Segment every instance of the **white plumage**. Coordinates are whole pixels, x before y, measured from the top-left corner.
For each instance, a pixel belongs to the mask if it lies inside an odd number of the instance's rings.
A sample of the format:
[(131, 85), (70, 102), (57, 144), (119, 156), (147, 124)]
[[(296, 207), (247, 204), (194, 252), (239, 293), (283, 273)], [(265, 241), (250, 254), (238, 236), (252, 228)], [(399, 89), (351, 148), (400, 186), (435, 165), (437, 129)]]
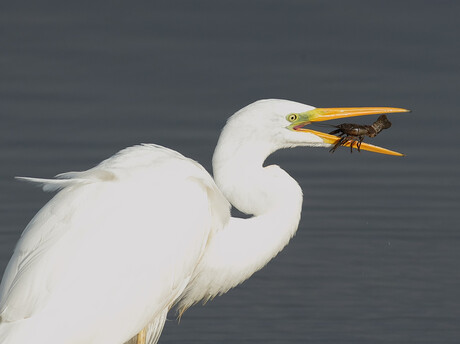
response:
[(182, 293), (202, 255), (210, 237), (225, 224), (229, 216), (229, 206), (209, 175), (201, 166), (173, 151), (159, 146), (145, 145), (126, 149), (87, 172), (61, 175), (72, 179), (41, 181), (47, 187), (64, 187), (34, 218), (24, 232), (6, 271), (0, 290), (2, 323), (0, 330), (0, 342), (9, 344), (9, 336), (16, 337), (12, 343), (123, 343), (156, 318), (165, 316), (165, 312)]
[[(201, 300), (206, 300), (223, 293), (245, 280), (262, 267), (285, 246), (296, 231), (300, 218), (302, 195), (300, 187), (287, 173), (277, 166), (262, 167), (266, 157), (277, 149), (298, 146), (330, 146), (321, 137), (293, 126), (287, 115), (298, 112), (300, 125), (314, 108), (303, 104), (281, 100), (267, 100), (254, 103), (236, 113), (228, 122), (222, 133), (213, 158), (215, 180), (197, 163), (172, 150), (156, 145), (141, 145), (125, 149), (88, 171), (64, 173), (51, 180), (32, 178), (21, 178), (42, 185), (46, 191), (60, 190), (56, 196), (37, 213), (25, 230), (6, 269), (0, 288), (0, 344), (48, 343), (52, 344), (125, 343), (146, 327), (148, 343), (155, 343), (159, 337), (169, 310), (175, 305), (182, 311)], [(230, 202), (244, 212), (255, 215), (248, 219), (230, 218)]]

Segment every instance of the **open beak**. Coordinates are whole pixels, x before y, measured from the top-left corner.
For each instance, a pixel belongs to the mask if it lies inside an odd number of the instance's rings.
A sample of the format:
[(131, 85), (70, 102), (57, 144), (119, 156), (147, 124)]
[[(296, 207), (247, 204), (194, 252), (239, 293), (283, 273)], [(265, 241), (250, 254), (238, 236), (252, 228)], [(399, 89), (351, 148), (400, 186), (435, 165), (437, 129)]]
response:
[[(311, 133), (321, 138), (324, 142), (332, 145), (336, 143), (340, 138), (334, 135), (324, 133), (309, 129), (303, 127), (313, 122), (317, 122), (350, 117), (369, 115), (395, 113), (409, 112), (410, 110), (400, 108), (382, 107), (351, 107), (349, 108), (318, 108), (302, 113), (298, 114), (298, 119), (290, 126), (292, 130)], [(403, 154), (390, 150), (362, 142), (360, 148), (360, 149), (378, 153), (399, 156), (403, 156)], [(342, 145), (348, 147), (352, 146), (357, 148), (357, 142), (351, 141), (347, 141)]]

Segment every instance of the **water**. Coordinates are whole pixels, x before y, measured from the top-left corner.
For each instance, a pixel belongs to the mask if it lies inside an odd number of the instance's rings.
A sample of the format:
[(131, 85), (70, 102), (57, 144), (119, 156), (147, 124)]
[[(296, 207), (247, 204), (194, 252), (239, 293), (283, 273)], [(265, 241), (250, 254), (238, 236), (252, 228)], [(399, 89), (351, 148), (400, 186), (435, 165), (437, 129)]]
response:
[(372, 143), (406, 153), (405, 158), (353, 153), (342, 148), (332, 155), (323, 149), (297, 149), (275, 153), (268, 161), (282, 166), (298, 180), (305, 192), (303, 217), (297, 236), (276, 259), (241, 286), (203, 307), (194, 307), (185, 314), (179, 326), (173, 321), (168, 322), (160, 343), (456, 343), (460, 335), (459, 212), (459, 145), (456, 136), (460, 121), (457, 112), (459, 82), (458, 3), (454, 1), (367, 2), (363, 1), (256, 1), (121, 3), (88, 2), (66, 3), (51, 1), (44, 3), (5, 3), (1, 4), (2, 39), (0, 91), (0, 264), (3, 271), (20, 233), (31, 217), (51, 196), (12, 179), (16, 175), (47, 177), (66, 171), (87, 169), (124, 147), (141, 142), (154, 142), (173, 148), (201, 162), (208, 170), (219, 131), (230, 114), (256, 99), (273, 97), (291, 99), (318, 106), (396, 106), (412, 109), (413, 113), (390, 116), (393, 127), (379, 135)]

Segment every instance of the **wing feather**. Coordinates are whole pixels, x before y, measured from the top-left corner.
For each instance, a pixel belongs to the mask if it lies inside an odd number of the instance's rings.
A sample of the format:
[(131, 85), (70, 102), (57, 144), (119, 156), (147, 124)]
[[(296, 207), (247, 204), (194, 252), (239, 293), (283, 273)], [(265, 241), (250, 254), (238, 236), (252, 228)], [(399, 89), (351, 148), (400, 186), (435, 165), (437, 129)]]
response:
[[(82, 172), (71, 172), (50, 180), (31, 178), (21, 178), (42, 185), (45, 190), (60, 190), (56, 196), (37, 213), (25, 230), (17, 246), (0, 285), (0, 314), (3, 322), (19, 322), (24, 319), (34, 319), (38, 330), (48, 341), (60, 333), (60, 343), (66, 336), (84, 341), (114, 342), (124, 335), (126, 341), (147, 324), (151, 324), (150, 341), (155, 342), (161, 331), (167, 311), (179, 297), (186, 286), (203, 253), (210, 236), (223, 227), (230, 217), (229, 204), (202, 166), (174, 151), (155, 145), (142, 145), (125, 149), (92, 169)], [(82, 337), (82, 332), (94, 337)], [(32, 339), (39, 338), (37, 332)]]

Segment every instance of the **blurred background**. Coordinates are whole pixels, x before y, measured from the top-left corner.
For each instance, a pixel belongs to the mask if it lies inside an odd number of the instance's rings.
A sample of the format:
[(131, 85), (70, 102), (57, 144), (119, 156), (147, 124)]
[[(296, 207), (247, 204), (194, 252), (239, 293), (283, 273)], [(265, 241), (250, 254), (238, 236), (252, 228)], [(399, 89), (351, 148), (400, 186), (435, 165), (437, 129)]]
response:
[[(3, 1), (0, 5), (0, 271), (4, 270), (18, 238), (29, 220), (52, 195), (14, 180), (14, 176), (50, 177), (62, 172), (88, 169), (126, 146), (147, 142), (168, 146), (198, 161), (211, 171), (211, 158), (220, 130), (230, 114), (260, 98), (284, 98), (320, 107), (357, 106), (391, 106), (412, 109), (412, 113), (390, 115), (393, 127), (369, 142), (407, 154), (402, 158), (339, 149), (333, 155), (326, 149), (302, 148), (277, 152), (266, 162), (279, 164), (301, 183), (305, 196), (303, 215), (297, 236), (279, 256), (244, 284), (202, 307), (198, 305), (186, 312), (178, 326), (172, 313), (159, 343), (458, 343), (460, 332), (460, 200), (459, 196), (460, 148), (457, 137), (460, 120), (457, 112), (460, 54), (458, 17), (460, 5), (459, 1), (253, 1), (162, 1), (151, 2), (105, 1), (64, 2), (60, 1), (21, 2)], [(355, 122), (370, 124), (377, 118), (365, 117)]]

